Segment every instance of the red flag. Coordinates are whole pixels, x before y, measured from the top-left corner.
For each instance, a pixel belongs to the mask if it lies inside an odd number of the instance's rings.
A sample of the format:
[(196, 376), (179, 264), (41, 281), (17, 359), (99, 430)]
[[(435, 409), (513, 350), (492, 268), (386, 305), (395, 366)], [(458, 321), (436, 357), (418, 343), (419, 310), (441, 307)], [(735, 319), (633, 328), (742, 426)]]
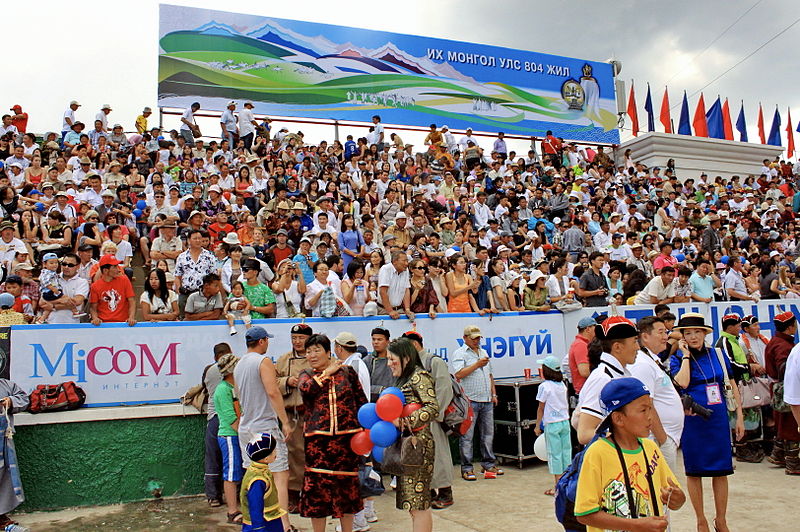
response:
[(727, 97), (722, 107), (723, 121), (724, 136), (726, 140), (734, 140), (732, 124), (729, 107)]
[(672, 127), (670, 113), (668, 94), (667, 88), (665, 88), (664, 95), (662, 101), (660, 113), (660, 121), (664, 127), (666, 133), (672, 133)]
[(702, 92), (698, 101), (692, 124), (695, 132), (695, 136), (708, 138), (708, 131), (705, 107), (703, 95)]
[(638, 114), (635, 99), (634, 86), (632, 81), (628, 102), (627, 113), (631, 120), (631, 126), (633, 136), (638, 136), (639, 128)]
[(761, 143), (762, 144), (766, 144), (766, 138), (764, 126), (763, 110), (762, 109), (761, 104), (759, 104), (758, 123), (758, 131)]
[(793, 134), (792, 121), (789, 108), (788, 113), (788, 117), (786, 130), (787, 134), (787, 158), (793, 157), (795, 149)]

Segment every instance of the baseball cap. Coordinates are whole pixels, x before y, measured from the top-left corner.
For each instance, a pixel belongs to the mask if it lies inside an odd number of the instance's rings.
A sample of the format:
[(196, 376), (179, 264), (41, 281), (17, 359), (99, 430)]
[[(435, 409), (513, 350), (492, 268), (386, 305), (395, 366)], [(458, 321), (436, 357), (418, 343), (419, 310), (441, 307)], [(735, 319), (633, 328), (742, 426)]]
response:
[(15, 302), (15, 297), (9, 293), (2, 293), (0, 296), (0, 308), (12, 308)]
[(559, 359), (553, 355), (549, 355), (543, 359), (537, 360), (540, 365), (545, 366), (553, 370), (557, 371), (561, 371), (561, 365)]
[(464, 337), (475, 338), (482, 337), (483, 335), (479, 327), (475, 325), (469, 325), (464, 328), (463, 335)]
[(312, 328), (308, 324), (302, 323), (293, 325), (291, 329), (291, 334), (300, 334), (310, 336), (313, 334)]
[(274, 338), (274, 335), (268, 333), (263, 327), (259, 326), (254, 326), (248, 329), (245, 335), (245, 341), (249, 343), (258, 341), (267, 338)]
[(577, 327), (580, 330), (590, 327), (592, 327), (596, 325), (596, 323), (595, 319), (589, 316), (583, 318), (578, 322)]
[(610, 380), (602, 389), (600, 395), (600, 401), (606, 411), (608, 416), (613, 412), (618, 410), (635, 400), (645, 395), (650, 395), (650, 391), (644, 383), (635, 377), (622, 377)]
[(345, 347), (355, 348), (358, 344), (356, 336), (349, 332), (343, 331), (336, 336), (334, 340), (335, 343)]
[(49, 253), (45, 253), (42, 257), (42, 262), (53, 259), (58, 259), (58, 257), (56, 253), (50, 252)]
[(108, 265), (116, 266), (122, 263), (113, 255), (107, 254), (102, 257), (99, 261), (99, 268)]

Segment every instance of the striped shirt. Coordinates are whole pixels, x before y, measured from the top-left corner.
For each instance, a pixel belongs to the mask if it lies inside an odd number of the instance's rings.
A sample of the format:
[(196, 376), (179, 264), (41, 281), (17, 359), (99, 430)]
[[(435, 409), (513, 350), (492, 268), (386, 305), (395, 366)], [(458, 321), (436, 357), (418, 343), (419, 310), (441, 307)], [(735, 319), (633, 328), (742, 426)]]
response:
[[(492, 398), (491, 387), (492, 366), (490, 361), (487, 365), (479, 368), (470, 374), (459, 380), (467, 396), (471, 401), (478, 402), (490, 402)], [(450, 370), (454, 374), (464, 368), (473, 364), (483, 357), (488, 357), (487, 352), (480, 347), (477, 353), (465, 344), (453, 352), (450, 362)]]

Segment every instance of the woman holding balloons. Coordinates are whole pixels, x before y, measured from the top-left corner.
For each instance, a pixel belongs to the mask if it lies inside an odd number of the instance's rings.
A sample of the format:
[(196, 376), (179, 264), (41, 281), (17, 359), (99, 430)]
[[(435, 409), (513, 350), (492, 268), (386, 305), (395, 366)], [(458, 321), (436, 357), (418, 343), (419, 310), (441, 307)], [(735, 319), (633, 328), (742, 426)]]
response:
[[(435, 449), (430, 423), (436, 421), (439, 411), (439, 405), (436, 399), (434, 384), (430, 376), (423, 368), (417, 351), (411, 341), (405, 338), (395, 340), (389, 345), (388, 364), (405, 399), (406, 406), (403, 411), (404, 423), (411, 427), (421, 443), (423, 449), (424, 463), (413, 475), (401, 476), (398, 480), (398, 488), (396, 494), (396, 508), (411, 512), (413, 532), (428, 532), (433, 530), (430, 487), (434, 469)], [(399, 419), (394, 419), (394, 425), (399, 426)]]
[(343, 366), (340, 360), (331, 358), (331, 343), (326, 335), (314, 334), (306, 342), (306, 358), (312, 369), (300, 373), (298, 387), (302, 395), (307, 417), (304, 426), (306, 468), (299, 507), (301, 515), (311, 519), (314, 532), (324, 532), (326, 525), (326, 517), (340, 518), (342, 532), (352, 532), (354, 515), (364, 507), (360, 496), (358, 471), (361, 458), (351, 449), (353, 434), (363, 433), (359, 425), (357, 414), (361, 406), (366, 403), (366, 397), (355, 371), (350, 366)]

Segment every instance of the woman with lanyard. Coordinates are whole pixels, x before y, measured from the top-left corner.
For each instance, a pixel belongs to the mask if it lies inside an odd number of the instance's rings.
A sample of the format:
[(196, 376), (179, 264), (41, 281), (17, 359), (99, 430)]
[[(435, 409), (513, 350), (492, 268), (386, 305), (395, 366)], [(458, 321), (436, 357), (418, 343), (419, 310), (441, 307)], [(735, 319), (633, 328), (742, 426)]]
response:
[(694, 403), (710, 411), (710, 415), (686, 415), (681, 444), (689, 494), (695, 513), (698, 532), (710, 531), (703, 507), (703, 477), (711, 477), (715, 507), (714, 529), (720, 532), (728, 532), (726, 517), (728, 498), (728, 476), (733, 474), (733, 467), (729, 420), (725, 394), (726, 387), (731, 386), (736, 405), (735, 412), (736, 418), (735, 429), (737, 441), (745, 435), (741, 403), (738, 388), (731, 377), (732, 369), (727, 358), (716, 350), (705, 345), (705, 336), (713, 331), (704, 321), (704, 315), (697, 313), (684, 313), (674, 330), (679, 331), (683, 337), (679, 342), (679, 349), (670, 360), (670, 369), (676, 383), (693, 399)]

